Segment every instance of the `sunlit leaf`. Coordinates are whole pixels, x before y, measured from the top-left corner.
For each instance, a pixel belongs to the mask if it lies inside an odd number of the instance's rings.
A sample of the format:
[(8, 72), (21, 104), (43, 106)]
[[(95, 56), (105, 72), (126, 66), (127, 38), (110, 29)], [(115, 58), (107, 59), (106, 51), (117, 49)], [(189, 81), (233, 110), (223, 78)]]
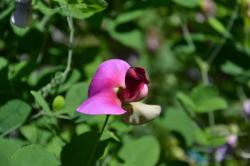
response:
[(196, 0), (171, 0), (174, 2), (179, 5), (180, 5), (184, 7), (191, 8), (197, 7), (199, 3), (198, 2), (200, 1)]
[(229, 74), (235, 76), (242, 74), (244, 71), (245, 70), (236, 64), (230, 61), (226, 61), (221, 67), (222, 71), (227, 74)]
[(30, 143), (36, 143), (38, 139), (38, 130), (36, 126), (34, 125), (25, 125), (27, 126), (22, 126), (20, 129), (21, 132), (24, 137), (28, 140), (29, 140)]
[(43, 111), (47, 112), (48, 113), (52, 112), (51, 111), (47, 103), (43, 97), (40, 92), (32, 91), (31, 92), (31, 93), (35, 99), (36, 102), (42, 107)]
[(210, 17), (208, 20), (208, 22), (213, 29), (222, 34), (226, 36), (226, 37), (230, 37), (231, 35), (225, 27), (219, 20), (214, 17)]
[[(99, 12), (103, 10), (107, 7), (107, 4), (105, 0), (95, 0), (77, 1), (71, 0), (73, 1), (68, 1), (67, 7), (66, 5), (61, 12), (64, 15), (70, 15), (76, 18), (81, 19), (85, 19), (91, 16), (97, 12)], [(63, 4), (64, 2), (60, 0), (61, 1), (59, 2)]]

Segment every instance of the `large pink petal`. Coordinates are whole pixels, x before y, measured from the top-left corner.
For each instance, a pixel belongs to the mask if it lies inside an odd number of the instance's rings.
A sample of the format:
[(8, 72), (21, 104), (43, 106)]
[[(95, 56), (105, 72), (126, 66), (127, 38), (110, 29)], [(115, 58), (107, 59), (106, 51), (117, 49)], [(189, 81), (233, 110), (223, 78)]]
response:
[(117, 88), (121, 87), (125, 88), (125, 77), (126, 73), (130, 66), (128, 63), (122, 60), (116, 59), (111, 59), (113, 60), (108, 60), (102, 63), (97, 70), (90, 84), (88, 95), (90, 97), (96, 94), (105, 89), (107, 89), (114, 90), (112, 89)]
[(100, 115), (104, 114), (109, 115), (120, 115), (126, 113), (126, 111), (122, 109), (120, 100), (117, 97), (115, 92), (113, 91), (108, 90), (104, 90), (99, 93), (89, 98), (84, 102), (77, 108), (77, 111), (84, 114), (95, 115)]

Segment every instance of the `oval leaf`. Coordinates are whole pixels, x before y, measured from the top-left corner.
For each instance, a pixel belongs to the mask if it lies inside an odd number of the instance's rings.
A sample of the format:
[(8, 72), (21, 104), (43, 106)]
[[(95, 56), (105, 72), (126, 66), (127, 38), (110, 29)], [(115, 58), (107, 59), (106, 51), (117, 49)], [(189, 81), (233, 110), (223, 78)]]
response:
[(20, 100), (12, 100), (8, 102), (0, 108), (0, 133), (2, 133), (6, 134), (14, 130), (19, 127), (22, 123), (24, 123), (29, 114), (31, 110), (31, 107), (27, 104), (24, 102)]
[(156, 165), (157, 162), (159, 158), (160, 152), (160, 147), (158, 142), (154, 137), (150, 136), (146, 136), (136, 140), (132, 140), (128, 142), (126, 142), (120, 151), (118, 155), (125, 161), (125, 165), (130, 166), (134, 165), (134, 166), (138, 165), (145, 166), (149, 166)]
[[(34, 166), (32, 165), (41, 166), (58, 166), (59, 164), (59, 162), (54, 155), (48, 152), (42, 147), (38, 145), (28, 145), (30, 146), (26, 146), (16, 151), (11, 158), (14, 166)], [(34, 162), (35, 160), (35, 164)]]

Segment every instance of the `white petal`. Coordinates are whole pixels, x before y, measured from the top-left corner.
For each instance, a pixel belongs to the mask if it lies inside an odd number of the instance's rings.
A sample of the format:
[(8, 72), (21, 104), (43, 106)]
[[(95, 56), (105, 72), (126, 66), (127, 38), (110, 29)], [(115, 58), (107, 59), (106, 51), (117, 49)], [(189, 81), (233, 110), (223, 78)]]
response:
[(124, 121), (127, 123), (137, 125), (137, 124), (141, 124), (146, 123), (152, 120), (158, 116), (160, 116), (159, 115), (161, 111), (161, 107), (158, 105), (150, 105), (139, 102), (131, 102), (127, 108), (128, 110), (126, 111), (128, 111), (124, 116)]

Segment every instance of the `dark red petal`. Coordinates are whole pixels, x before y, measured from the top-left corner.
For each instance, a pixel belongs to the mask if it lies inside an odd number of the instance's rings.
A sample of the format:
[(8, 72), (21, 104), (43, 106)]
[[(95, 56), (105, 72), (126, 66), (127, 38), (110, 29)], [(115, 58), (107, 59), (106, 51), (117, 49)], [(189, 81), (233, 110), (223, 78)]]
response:
[[(149, 82), (146, 76), (145, 70), (143, 68), (137, 67), (131, 67), (126, 71), (125, 82), (126, 87), (125, 89), (121, 89), (118, 95), (121, 100), (121, 101), (126, 102), (136, 101), (140, 100), (146, 96), (147, 94), (147, 85)], [(146, 84), (146, 88), (145, 86)]]

